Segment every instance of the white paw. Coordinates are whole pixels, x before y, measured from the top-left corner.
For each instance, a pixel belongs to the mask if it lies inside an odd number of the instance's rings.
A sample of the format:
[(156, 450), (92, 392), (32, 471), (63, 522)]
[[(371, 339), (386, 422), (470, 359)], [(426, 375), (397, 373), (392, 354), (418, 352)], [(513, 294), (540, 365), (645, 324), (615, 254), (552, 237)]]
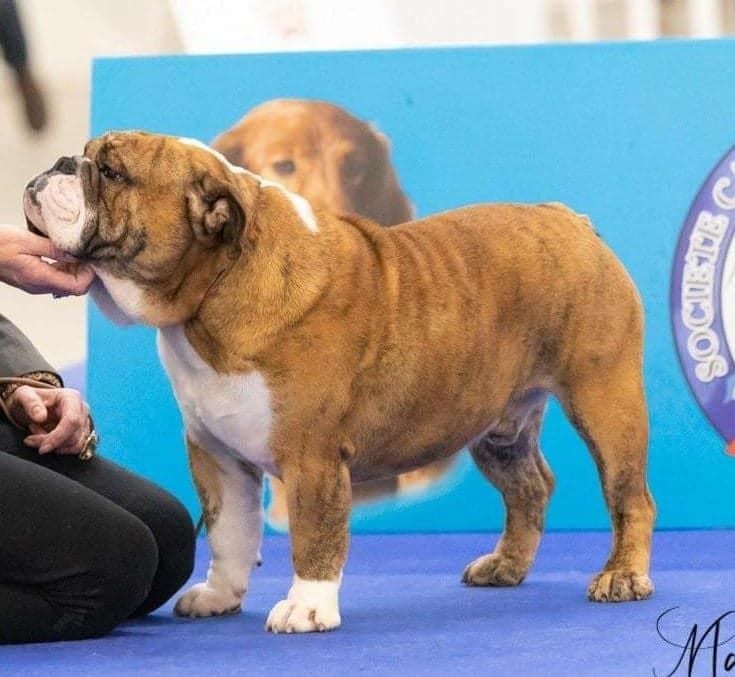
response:
[(277, 603), (270, 612), (266, 624), (266, 630), (276, 633), (288, 633), (321, 632), (338, 628), (341, 622), (338, 604), (339, 581), (304, 581), (295, 576), (288, 598)]
[(313, 607), (304, 603), (294, 602), (290, 600), (281, 600), (272, 609), (267, 619), (266, 630), (276, 633), (286, 633), (321, 632), (339, 627), (341, 621), (338, 608), (334, 606)]
[(193, 586), (178, 599), (174, 609), (175, 615), (193, 617), (203, 617), (237, 613), (241, 607), (242, 596), (231, 590), (223, 591), (215, 589), (207, 583), (200, 583)]

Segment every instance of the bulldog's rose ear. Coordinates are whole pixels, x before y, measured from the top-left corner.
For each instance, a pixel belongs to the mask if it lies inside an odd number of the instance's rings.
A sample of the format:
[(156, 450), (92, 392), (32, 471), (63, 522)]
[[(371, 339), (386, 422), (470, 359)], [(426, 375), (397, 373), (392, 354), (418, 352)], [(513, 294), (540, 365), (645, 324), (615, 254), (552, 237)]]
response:
[(195, 183), (190, 189), (187, 195), (187, 205), (190, 223), (195, 235), (199, 240), (208, 245), (214, 245), (219, 243), (228, 244), (239, 241), (241, 235), (245, 225), (245, 214), (235, 195), (237, 189), (229, 183), (215, 179), (207, 175), (200, 181)]

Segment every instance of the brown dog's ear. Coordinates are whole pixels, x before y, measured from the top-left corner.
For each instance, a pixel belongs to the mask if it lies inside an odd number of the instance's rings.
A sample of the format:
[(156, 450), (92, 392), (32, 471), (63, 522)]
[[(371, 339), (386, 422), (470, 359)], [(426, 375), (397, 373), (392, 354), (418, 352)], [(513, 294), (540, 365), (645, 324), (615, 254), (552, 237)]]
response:
[(246, 165), (245, 152), (240, 136), (234, 129), (223, 133), (216, 137), (209, 146), (221, 153), (232, 164), (247, 169)]
[(356, 187), (353, 200), (357, 212), (372, 219), (383, 226), (390, 226), (409, 221), (413, 216), (413, 208), (403, 192), (391, 162), (390, 153), (391, 144), (389, 138), (372, 123), (363, 123), (364, 137), (362, 147), (365, 154), (365, 167), (362, 180)]
[(245, 212), (237, 197), (237, 187), (229, 183), (206, 174), (191, 186), (186, 197), (189, 220), (194, 233), (198, 240), (209, 246), (239, 242), (245, 226)]
[(367, 125), (370, 131), (382, 146), (387, 154), (390, 154), (391, 148), (391, 144), (390, 140), (387, 135), (380, 130), (374, 122), (368, 122)]

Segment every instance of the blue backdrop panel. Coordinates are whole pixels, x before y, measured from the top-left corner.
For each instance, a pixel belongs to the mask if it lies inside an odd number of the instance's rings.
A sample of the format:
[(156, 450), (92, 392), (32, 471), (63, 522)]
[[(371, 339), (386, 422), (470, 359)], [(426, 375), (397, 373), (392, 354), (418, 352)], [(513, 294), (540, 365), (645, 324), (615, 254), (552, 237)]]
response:
[[(724, 443), (698, 408), (681, 373), (671, 334), (668, 298), (670, 271), (679, 232), (693, 197), (712, 167), (735, 140), (735, 42), (714, 41), (505, 48), (449, 49), (212, 57), (184, 57), (100, 60), (94, 63), (92, 129), (94, 136), (109, 129), (139, 128), (209, 141), (256, 104), (276, 97), (325, 98), (374, 123), (392, 140), (393, 159), (403, 185), (421, 215), (479, 201), (562, 201), (591, 217), (601, 235), (625, 263), (641, 291), (647, 312), (645, 371), (651, 414), (650, 481), (659, 506), (659, 527), (735, 526), (735, 503), (732, 498), (735, 461), (722, 454)], [(156, 355), (153, 330), (116, 328), (90, 306), (89, 395), (108, 455), (174, 490), (196, 514), (198, 508), (186, 465), (180, 417)], [(503, 511), (498, 497), (464, 456), (449, 479), (429, 495), (402, 498), (356, 510), (353, 527), (363, 531), (469, 531), (501, 528)], [(594, 466), (583, 445), (554, 405), (543, 430), (543, 448), (559, 480), (547, 520), (551, 528), (606, 528), (609, 524)]]

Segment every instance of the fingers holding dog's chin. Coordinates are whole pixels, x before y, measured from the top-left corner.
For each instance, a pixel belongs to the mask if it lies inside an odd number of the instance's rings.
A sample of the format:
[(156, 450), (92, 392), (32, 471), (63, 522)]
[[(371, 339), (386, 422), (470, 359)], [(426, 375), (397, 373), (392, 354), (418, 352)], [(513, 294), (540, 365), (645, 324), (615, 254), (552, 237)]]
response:
[(81, 263), (79, 254), (70, 253), (65, 250), (60, 248), (51, 242), (49, 258), (61, 263)]
[(94, 270), (89, 264), (80, 262), (73, 259), (70, 261), (59, 261), (50, 265), (67, 276), (68, 285), (66, 288), (69, 293), (75, 295), (80, 295), (84, 294), (88, 291), (94, 280), (96, 275)]
[(14, 285), (31, 294), (52, 294), (57, 298), (84, 295), (89, 289), (95, 277), (94, 269), (85, 264), (60, 262), (48, 263), (39, 259), (29, 264), (16, 277)]

